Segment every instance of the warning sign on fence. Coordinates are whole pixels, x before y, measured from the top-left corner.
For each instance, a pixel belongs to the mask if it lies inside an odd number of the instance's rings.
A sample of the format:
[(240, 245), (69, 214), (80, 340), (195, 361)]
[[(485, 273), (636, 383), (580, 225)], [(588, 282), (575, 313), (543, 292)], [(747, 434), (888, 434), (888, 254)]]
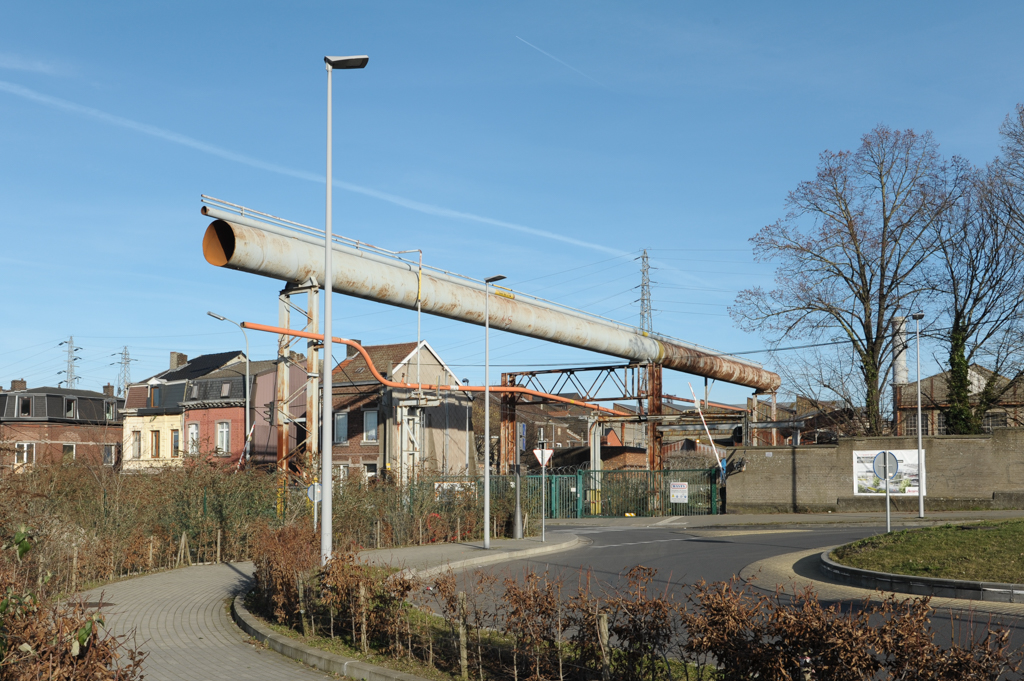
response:
[(688, 482), (670, 482), (670, 503), (688, 503)]

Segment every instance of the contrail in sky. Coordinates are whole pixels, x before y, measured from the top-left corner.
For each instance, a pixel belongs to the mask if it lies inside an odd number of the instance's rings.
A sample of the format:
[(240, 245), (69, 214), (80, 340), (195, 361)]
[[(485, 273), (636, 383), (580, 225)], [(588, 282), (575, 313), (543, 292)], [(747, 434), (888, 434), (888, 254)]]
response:
[(562, 60), (549, 53), (527, 41), (518, 36), (515, 37), (519, 40), (548, 57), (599, 85), (603, 87), (607, 87), (605, 85), (596, 79), (574, 67)]
[[(0, 90), (50, 107), (67, 111), (154, 137), (230, 161), (278, 174), (316, 183), (325, 183), (325, 176), (285, 167), (224, 149), (169, 130), (136, 121), (72, 102), (40, 93), (16, 84), (0, 80)], [(345, 190), (381, 200), (425, 214), (479, 223), (512, 230), (618, 256), (634, 257), (634, 254), (594, 243), (527, 226), (425, 203), (339, 180), (333, 180), (334, 186)]]

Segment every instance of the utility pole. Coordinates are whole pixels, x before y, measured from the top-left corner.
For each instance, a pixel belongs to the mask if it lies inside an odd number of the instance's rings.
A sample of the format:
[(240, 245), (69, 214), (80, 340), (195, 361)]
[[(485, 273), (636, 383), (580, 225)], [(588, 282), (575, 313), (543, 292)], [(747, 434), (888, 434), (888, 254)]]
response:
[[(650, 269), (647, 251), (645, 248), (640, 258), (641, 266), (640, 329), (644, 334), (650, 334), (653, 330), (650, 283)], [(640, 367), (638, 398), (642, 399), (649, 398), (648, 392), (650, 385), (649, 368), (646, 364)], [(648, 399), (646, 412), (650, 414), (650, 404)], [(646, 446), (646, 429), (644, 429), (645, 439), (644, 445)]]
[(110, 363), (113, 366), (118, 364), (119, 368), (117, 383), (118, 396), (124, 396), (131, 381), (130, 370), (130, 363), (137, 360), (131, 358), (127, 346), (123, 346), (121, 353), (114, 353), (110, 356), (120, 357), (119, 362)]
[(73, 336), (69, 336), (68, 341), (62, 341), (58, 346), (63, 345), (67, 345), (67, 352), (66, 369), (57, 374), (65, 373), (65, 380), (61, 383), (66, 383), (68, 388), (74, 389), (78, 379), (75, 370), (75, 362), (81, 358), (74, 355), (75, 351), (83, 349), (74, 345)]

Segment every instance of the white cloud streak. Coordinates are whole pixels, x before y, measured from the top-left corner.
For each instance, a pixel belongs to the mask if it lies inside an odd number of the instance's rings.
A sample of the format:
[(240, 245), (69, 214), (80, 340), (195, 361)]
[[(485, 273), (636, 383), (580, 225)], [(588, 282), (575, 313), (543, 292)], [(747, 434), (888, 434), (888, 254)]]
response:
[(58, 68), (53, 64), (37, 60), (28, 59), (15, 54), (5, 53), (0, 53), (0, 69), (4, 69), (52, 75), (58, 73)]
[[(16, 84), (0, 80), (0, 91), (53, 108), (70, 112), (119, 127), (127, 129), (243, 165), (309, 182), (325, 183), (325, 176), (286, 167), (241, 154), (165, 129), (119, 116), (35, 91)], [(339, 180), (334, 180), (333, 185), (344, 190), (380, 200), (424, 214), (498, 227), (618, 256), (633, 257), (633, 254), (596, 243), (573, 238), (545, 230), (425, 203)]]
[(605, 84), (592, 77), (542, 49), (518, 36), (514, 36), (519, 40), (534, 49), (555, 61), (559, 63), (580, 75), (581, 75), (602, 87), (607, 87)]

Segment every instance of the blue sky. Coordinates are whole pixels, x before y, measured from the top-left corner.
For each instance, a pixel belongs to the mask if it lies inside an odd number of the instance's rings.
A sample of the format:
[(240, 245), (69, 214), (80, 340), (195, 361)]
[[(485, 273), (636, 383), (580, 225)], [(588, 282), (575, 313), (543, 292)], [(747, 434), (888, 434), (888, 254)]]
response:
[[(209, 308), (232, 319), (276, 323), (278, 282), (208, 266), (201, 254), (201, 193), (321, 227), (324, 214), (325, 54), (370, 54), (366, 70), (335, 75), (335, 177), (350, 188), (335, 190), (335, 231), (391, 249), (424, 248), (424, 262), (479, 278), (501, 272), (514, 287), (636, 324), (640, 249), (649, 248), (654, 270), (655, 330), (728, 352), (761, 349), (760, 338), (735, 329), (725, 310), (740, 288), (771, 283), (772, 265), (753, 262), (747, 238), (783, 214), (786, 193), (813, 173), (819, 151), (852, 147), (876, 124), (933, 131), (943, 150), (983, 164), (997, 153), (1000, 121), (1024, 95), (1019, 34), (1024, 8), (1020, 3), (689, 3), (525, 2), (519, 3), (52, 3), (7, 5), (0, 30), (0, 263), (7, 289), (0, 301), (0, 383), (23, 377), (33, 386), (57, 384), (65, 362), (59, 342), (74, 334), (83, 389), (117, 379), (114, 354), (129, 346), (134, 380), (164, 369), (172, 349), (193, 355), (243, 347), (239, 330), (204, 315)], [(375, 344), (415, 340), (416, 314), (339, 296), (334, 303), (335, 333)], [(582, 364), (605, 359), (588, 353), (494, 332), (492, 379), (503, 369)], [(424, 335), (457, 373), (482, 380), (482, 330), (425, 315)], [(251, 333), (253, 357), (273, 357), (274, 338)], [(740, 402), (750, 390), (716, 384), (711, 397)], [(665, 391), (686, 396), (688, 377), (668, 372)]]

